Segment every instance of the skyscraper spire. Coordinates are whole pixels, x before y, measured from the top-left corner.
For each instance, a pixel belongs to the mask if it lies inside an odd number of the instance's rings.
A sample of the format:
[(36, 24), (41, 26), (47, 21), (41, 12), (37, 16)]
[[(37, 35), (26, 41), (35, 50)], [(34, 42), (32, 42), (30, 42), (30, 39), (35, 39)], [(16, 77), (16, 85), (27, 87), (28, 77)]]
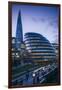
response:
[(23, 41), (23, 37), (22, 26), (21, 13), (19, 10), (17, 21), (16, 34), (16, 41), (17, 47), (20, 47), (20, 45)]
[(20, 41), (23, 41), (23, 37), (22, 28), (22, 22), (21, 17), (21, 13), (20, 10), (18, 14), (17, 25), (16, 34), (16, 38), (20, 39)]

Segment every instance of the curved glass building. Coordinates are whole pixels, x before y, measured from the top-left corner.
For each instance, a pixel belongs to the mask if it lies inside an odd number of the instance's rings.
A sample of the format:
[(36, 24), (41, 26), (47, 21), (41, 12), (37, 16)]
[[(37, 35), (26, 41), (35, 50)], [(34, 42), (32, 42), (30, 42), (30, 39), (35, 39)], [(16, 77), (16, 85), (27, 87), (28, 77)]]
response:
[(53, 47), (49, 41), (43, 36), (37, 33), (29, 32), (24, 34), (26, 35), (23, 37), (25, 37), (24, 40), (26, 47), (28, 51), (31, 55), (31, 59), (36, 62), (43, 61), (54, 61), (56, 57), (54, 48)]

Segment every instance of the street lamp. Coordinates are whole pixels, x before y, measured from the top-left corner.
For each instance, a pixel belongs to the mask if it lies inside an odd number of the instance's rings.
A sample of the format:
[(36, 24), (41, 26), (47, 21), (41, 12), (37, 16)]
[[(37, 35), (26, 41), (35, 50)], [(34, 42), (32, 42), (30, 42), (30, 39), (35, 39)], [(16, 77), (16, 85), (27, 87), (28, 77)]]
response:
[(35, 84), (35, 73), (33, 73), (32, 77), (33, 75), (33, 84)]

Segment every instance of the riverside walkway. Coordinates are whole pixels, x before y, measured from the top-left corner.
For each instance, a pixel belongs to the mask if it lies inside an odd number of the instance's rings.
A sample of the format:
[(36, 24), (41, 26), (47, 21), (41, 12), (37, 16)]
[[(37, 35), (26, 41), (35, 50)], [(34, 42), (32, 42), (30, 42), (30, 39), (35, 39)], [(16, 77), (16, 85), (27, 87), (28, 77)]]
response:
[(13, 85), (25, 85), (29, 86), (27, 85), (39, 84), (45, 82), (45, 80), (46, 80), (48, 75), (52, 72), (55, 72), (55, 70), (57, 67), (57, 66), (54, 62), (52, 65), (48, 65), (43, 67), (37, 67), (37, 66), (34, 68), (29, 69), (31, 70), (25, 71), (21, 74), (22, 73), (18, 73), (14, 75), (13, 74), (13, 78), (12, 81)]

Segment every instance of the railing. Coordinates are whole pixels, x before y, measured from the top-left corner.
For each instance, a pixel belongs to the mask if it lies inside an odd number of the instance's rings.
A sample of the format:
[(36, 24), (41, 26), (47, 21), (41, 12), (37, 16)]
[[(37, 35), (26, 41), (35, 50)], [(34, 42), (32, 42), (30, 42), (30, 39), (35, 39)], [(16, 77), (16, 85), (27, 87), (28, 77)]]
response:
[[(31, 74), (32, 76), (30, 78), (28, 77), (28, 79), (31, 79), (32, 80), (31, 85), (33, 83), (33, 79), (35, 83), (38, 81), (35, 81), (34, 79), (37, 79), (37, 76), (39, 78), (39, 83), (41, 83), (44, 82), (45, 79), (45, 80), (47, 75), (49, 74), (57, 68), (57, 65), (56, 64), (52, 64), (52, 65), (47, 65), (48, 66), (40, 67), (40, 68), (38, 68), (37, 69), (35, 68), (35, 70), (33, 70), (33, 68), (31, 70), (29, 70), (29, 74), (31, 72)], [(12, 82), (15, 82), (17, 80), (21, 81), (22, 79), (23, 81), (26, 80), (26, 75), (28, 72), (23, 72), (22, 76), (20, 73), (17, 76), (15, 79), (12, 80)], [(29, 82), (27, 80), (26, 83), (28, 83), (29, 84)], [(33, 74), (35, 74), (33, 78)], [(39, 73), (41, 74), (39, 75)], [(41, 73), (40, 72), (41, 72)]]

